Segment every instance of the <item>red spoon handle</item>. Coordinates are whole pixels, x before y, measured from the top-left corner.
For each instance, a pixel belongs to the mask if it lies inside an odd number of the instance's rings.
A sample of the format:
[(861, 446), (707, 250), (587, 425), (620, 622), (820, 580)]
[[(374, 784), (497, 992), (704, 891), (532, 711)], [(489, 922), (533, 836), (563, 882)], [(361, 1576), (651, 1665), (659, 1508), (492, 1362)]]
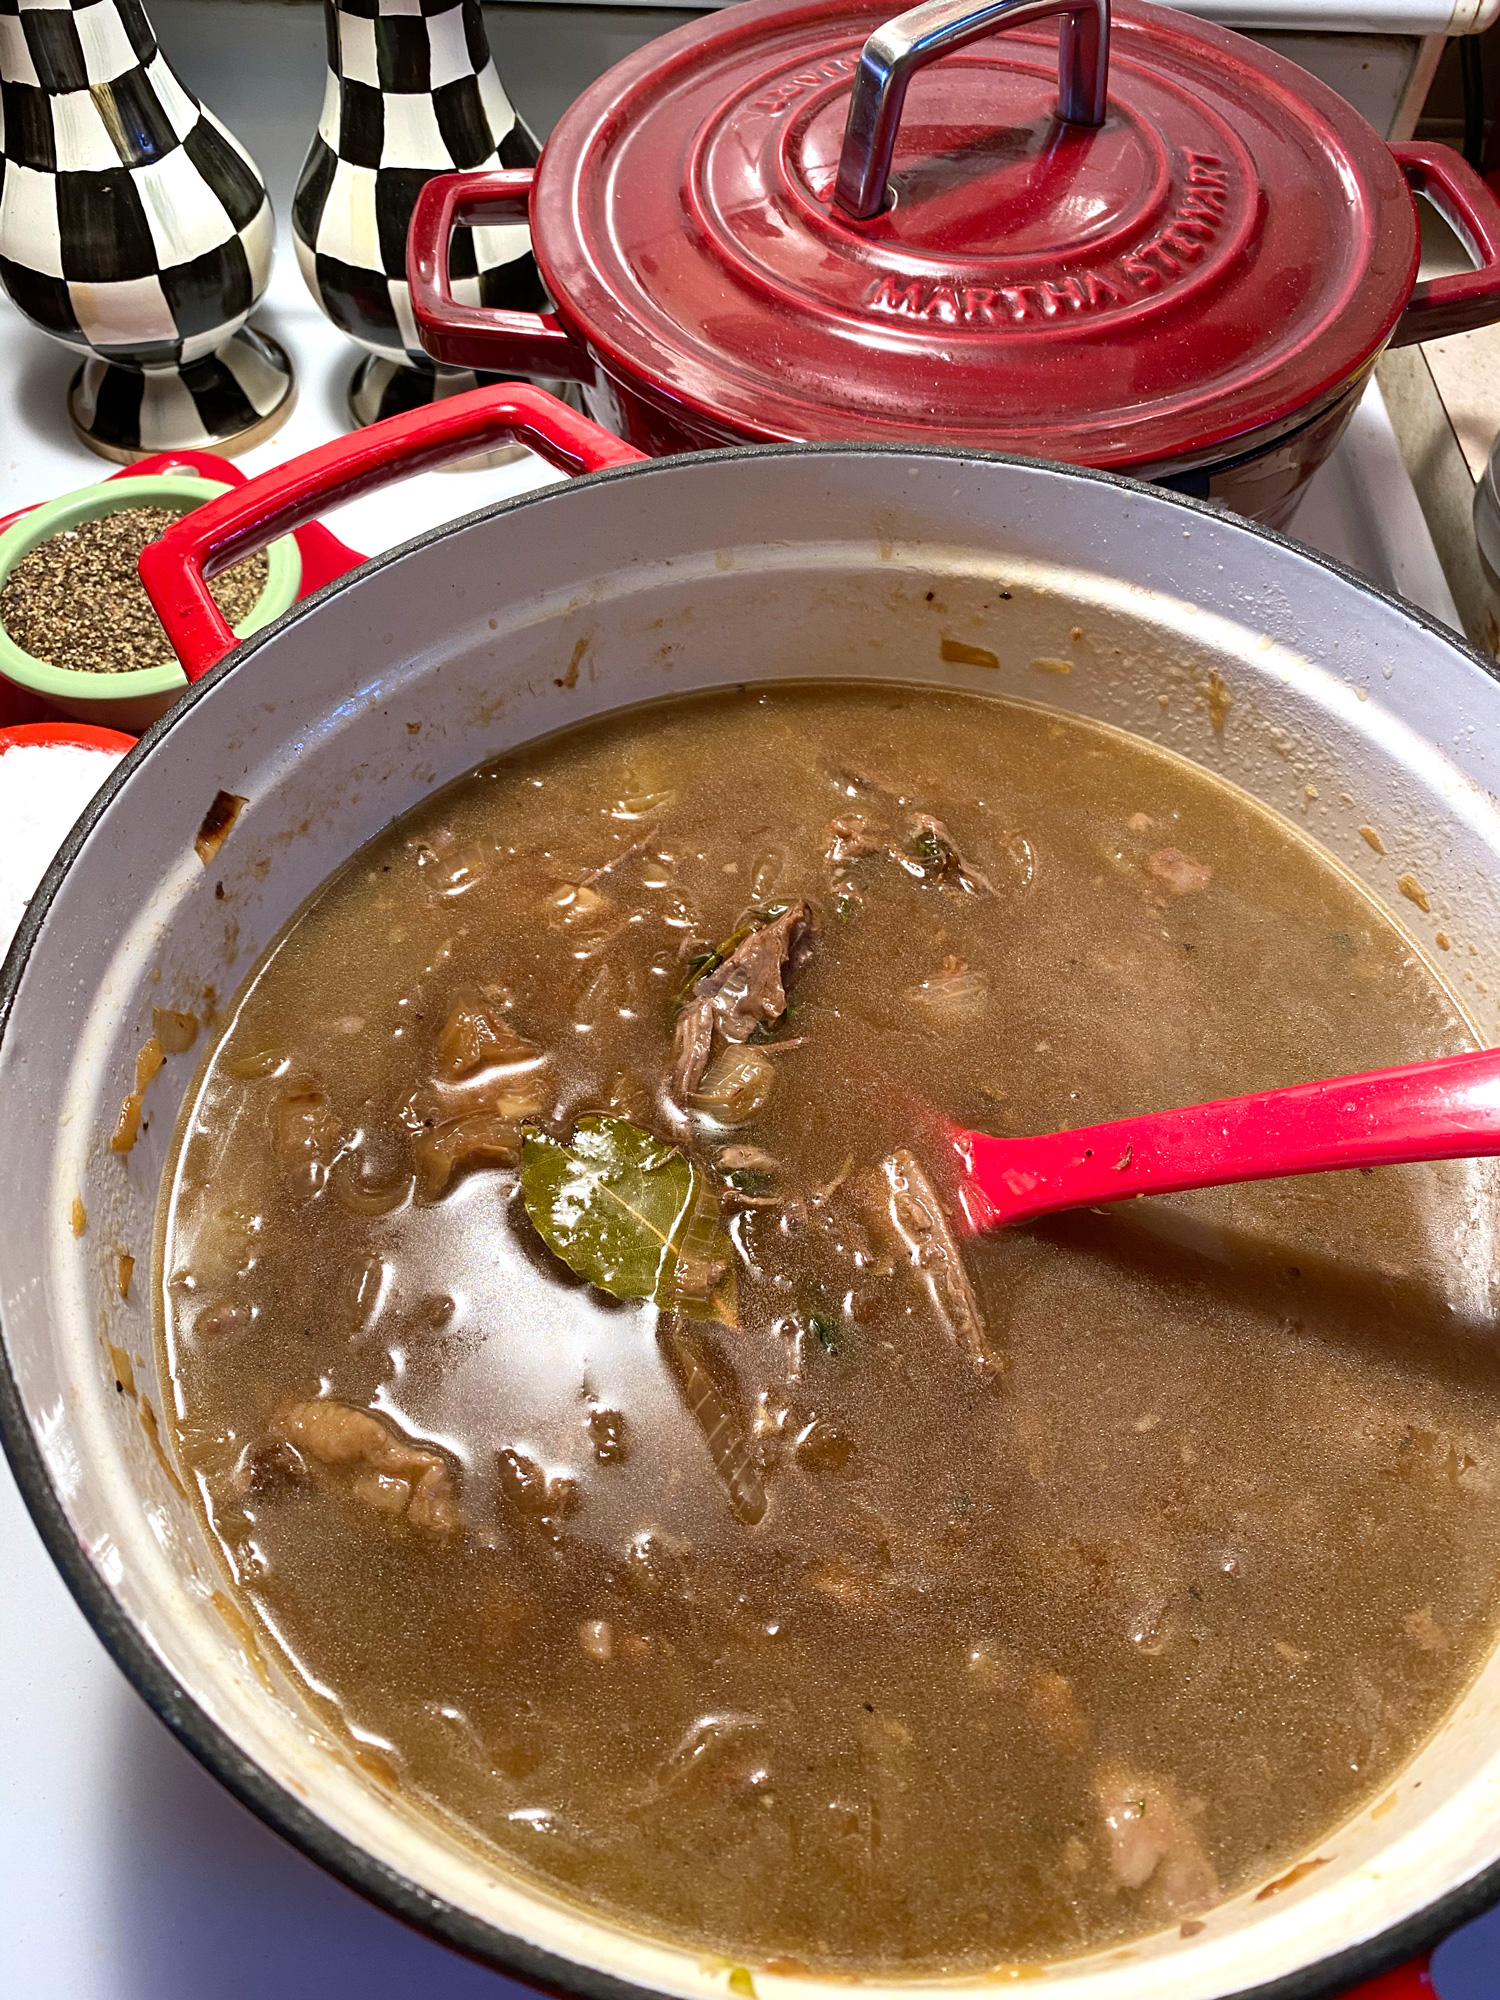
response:
[(1488, 1050), (1024, 1139), (957, 1131), (953, 1140), (967, 1171), (962, 1203), (973, 1227), (1006, 1225), (1058, 1210), (1257, 1179), (1448, 1158), (1500, 1155), (1500, 1050)]

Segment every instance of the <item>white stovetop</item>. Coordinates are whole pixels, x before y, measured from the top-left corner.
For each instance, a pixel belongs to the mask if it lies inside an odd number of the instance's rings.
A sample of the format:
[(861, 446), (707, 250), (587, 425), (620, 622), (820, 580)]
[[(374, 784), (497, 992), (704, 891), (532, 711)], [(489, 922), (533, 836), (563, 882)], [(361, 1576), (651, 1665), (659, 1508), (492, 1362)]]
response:
[[(507, 2000), (524, 1989), (455, 1957), (347, 1892), (240, 1808), (179, 1747), (114, 1669), (51, 1566), (4, 1465), (0, 1465), (0, 1962), (4, 1992), (34, 2000), (456, 2000)], [(322, 97), (321, 17), (315, 10), (249, 0), (233, 8), (157, 0), (150, 11), (172, 60), (259, 159), (281, 218)], [(1296, 522), (1303, 536), (1457, 626), (1455, 611), (1377, 392), (1370, 392), (1341, 451), (1319, 477)], [(108, 470), (73, 441), (62, 403), (73, 359), (28, 327), (0, 297), (0, 514), (88, 483)], [(284, 342), (299, 368), (301, 403), (281, 435), (241, 462), (253, 474), (343, 429), (342, 395), (354, 352), (331, 331), (302, 288), (284, 231), (276, 272), (259, 320)], [(531, 461), (485, 472), (427, 475), (327, 517), (350, 545), (372, 554), (434, 524), (555, 477)], [(1441, 2000), (1500, 2000), (1500, 1921), (1490, 1918), (1449, 1942), (1434, 1967)]]

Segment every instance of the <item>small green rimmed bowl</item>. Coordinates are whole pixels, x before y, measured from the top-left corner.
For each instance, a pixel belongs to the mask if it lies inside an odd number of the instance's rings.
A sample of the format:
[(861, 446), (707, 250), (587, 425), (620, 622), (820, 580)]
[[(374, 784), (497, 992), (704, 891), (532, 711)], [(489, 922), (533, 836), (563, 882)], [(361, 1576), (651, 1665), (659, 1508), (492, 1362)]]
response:
[[(188, 685), (181, 666), (169, 655), (160, 666), (111, 674), (59, 668), (22, 650), (0, 626), (0, 676), (44, 699), (72, 717), (137, 734), (171, 707)], [(26, 512), (0, 535), (0, 589), (21, 559), (50, 536), (131, 506), (165, 506), (184, 513), (226, 490), (224, 485), (184, 474), (168, 473), (111, 479), (94, 484)], [(301, 559), (295, 540), (288, 535), (268, 546), (268, 583), (250, 613), (233, 628), (241, 638), (276, 618), (296, 600), (301, 582)]]

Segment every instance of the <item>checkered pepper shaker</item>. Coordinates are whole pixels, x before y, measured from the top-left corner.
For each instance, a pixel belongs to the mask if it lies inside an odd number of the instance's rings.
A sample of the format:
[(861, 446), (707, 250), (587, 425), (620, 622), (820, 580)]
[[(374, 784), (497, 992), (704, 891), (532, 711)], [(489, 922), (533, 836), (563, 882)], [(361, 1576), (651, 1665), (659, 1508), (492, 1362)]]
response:
[[(421, 346), (409, 303), (405, 258), (407, 227), (418, 192), (432, 174), (485, 165), (524, 166), (535, 163), (539, 149), (508, 100), (491, 58), (478, 0), (324, 0), (329, 72), (323, 112), (293, 202), (293, 235), (303, 274), (316, 300), (335, 325), (369, 351), (350, 384), (349, 407), (357, 425), (499, 378), (437, 368)], [(525, 224), (456, 231), (451, 253), (455, 295), (470, 302), (525, 309), (547, 308)]]
[(87, 357), (72, 381), (67, 402), (74, 427), (90, 448), (121, 463), (169, 447), (242, 451), (270, 435), (290, 412), (295, 394), (290, 363), (278, 344), (244, 324), (270, 278), (274, 236), (272, 212), (261, 175), (242, 147), (177, 79), (138, 0), (0, 0), (0, 282), (21, 311), (44, 331)]

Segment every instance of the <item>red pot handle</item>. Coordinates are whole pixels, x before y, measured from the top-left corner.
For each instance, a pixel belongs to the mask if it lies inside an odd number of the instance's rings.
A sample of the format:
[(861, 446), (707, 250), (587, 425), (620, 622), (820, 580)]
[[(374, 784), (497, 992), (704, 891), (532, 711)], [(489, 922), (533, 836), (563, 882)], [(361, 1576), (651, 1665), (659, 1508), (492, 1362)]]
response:
[(1417, 282), (1389, 345), (1400, 347), (1482, 327), (1500, 320), (1500, 199), (1451, 147), (1431, 142), (1395, 143), (1390, 148), (1414, 193), (1428, 198), (1459, 238), (1478, 268), (1469, 271)]
[(1408, 1962), (1348, 1992), (1343, 2000), (1434, 2000), (1435, 1991), (1429, 1972), (1429, 1959), (1424, 1956)]
[[(305, 596), (365, 561), (364, 557), (344, 544), (320, 523), (311, 522), (298, 529), (296, 535), (301, 561), (302, 577), (298, 596)], [(248, 476), (242, 468), (214, 454), (186, 449), (174, 449), (136, 461), (108, 477), (115, 478), (185, 471), (211, 481), (236, 487), (245, 485)], [(9, 522), (0, 521), (0, 529)]]
[(238, 642), (207, 589), (207, 580), (332, 506), (404, 476), (478, 453), (510, 439), (525, 443), (562, 471), (578, 473), (634, 464), (644, 456), (536, 387), (501, 383), (470, 391), (377, 423), (313, 449), (196, 508), (140, 554), (140, 577), (190, 683), (198, 680)]
[(483, 170), (434, 176), (421, 188), (410, 222), (407, 247), (407, 273), (412, 307), (424, 348), (440, 362), (459, 367), (587, 382), (595, 379), (591, 355), (553, 315), (466, 305), (453, 299), (449, 274), (449, 247), (455, 226), (485, 226), (528, 221), (535, 169)]

